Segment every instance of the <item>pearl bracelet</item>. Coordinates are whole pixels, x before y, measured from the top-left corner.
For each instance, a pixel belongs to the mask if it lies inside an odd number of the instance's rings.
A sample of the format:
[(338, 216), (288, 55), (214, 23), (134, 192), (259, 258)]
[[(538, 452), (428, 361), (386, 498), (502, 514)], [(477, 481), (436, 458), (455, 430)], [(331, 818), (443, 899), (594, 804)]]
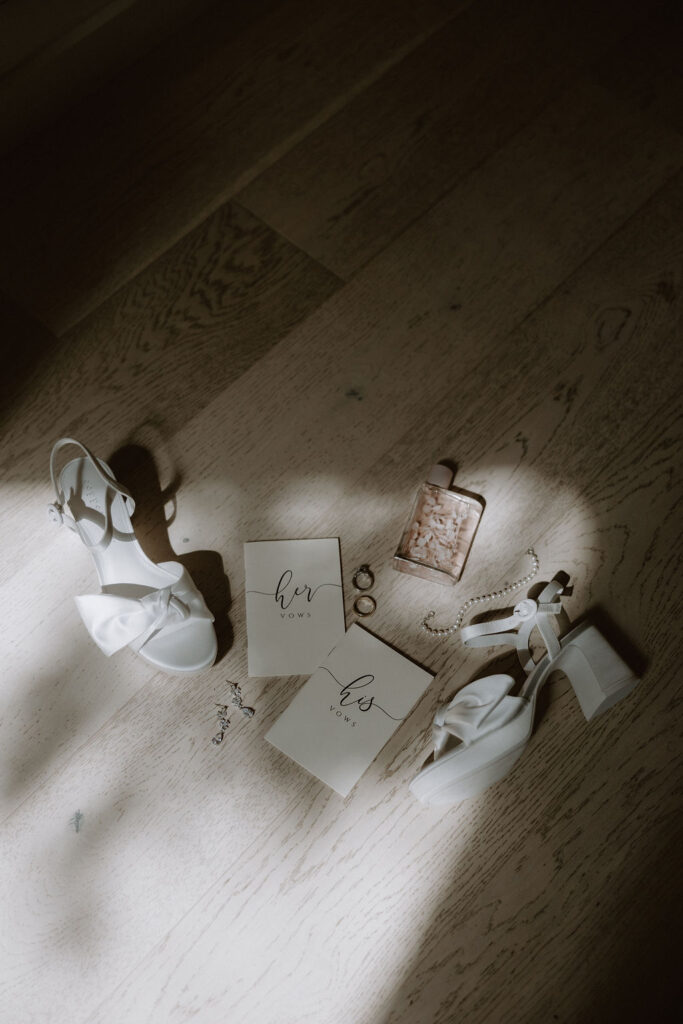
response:
[(532, 569), (526, 576), (511, 584), (505, 584), (503, 589), (468, 599), (459, 610), (455, 620), (450, 626), (441, 628), (433, 627), (427, 623), (437, 614), (434, 610), (429, 611), (422, 621), (421, 626), (422, 631), (426, 632), (433, 636), (442, 638), (450, 635), (458, 630), (466, 613), (476, 604), (488, 602), (505, 596), (519, 589), (530, 582), (537, 574), (539, 567), (539, 560), (534, 550), (530, 548), (525, 552), (532, 558)]

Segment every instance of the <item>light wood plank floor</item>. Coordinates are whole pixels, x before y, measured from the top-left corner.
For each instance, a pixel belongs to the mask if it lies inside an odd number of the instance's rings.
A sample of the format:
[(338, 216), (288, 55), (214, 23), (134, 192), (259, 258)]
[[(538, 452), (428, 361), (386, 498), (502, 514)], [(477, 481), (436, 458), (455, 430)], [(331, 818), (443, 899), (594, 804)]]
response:
[[(0, 1021), (4, 1024), (483, 1024), (676, 1020), (683, 898), (681, 730), (681, 311), (683, 283), (683, 100), (681, 18), (676, 4), (461, 0), (354, 0), (333, 6), (306, 0), (245, 0), (213, 9), (3, 158), (0, 274), (3, 362), (0, 599), (3, 653)], [(340, 537), (347, 621), (353, 622), (351, 570), (368, 561), (377, 575), (373, 632), (437, 674), (426, 694), (345, 800), (270, 747), (263, 737), (305, 679), (247, 677), (243, 541), (308, 536)], [(569, 617), (591, 614), (643, 678), (634, 694), (588, 725), (563, 675), (547, 686), (530, 743), (515, 771), (481, 797), (438, 811), (418, 805), (407, 786), (428, 755), (433, 712), (466, 682), (512, 660), (424, 636), (418, 622), (430, 607), (449, 622), (463, 601), (522, 573), (530, 544), (540, 554), (541, 578), (570, 574)], [(47, 521), (49, 448), (62, 434), (79, 437), (112, 464), (137, 497), (137, 535), (152, 558), (177, 557), (188, 566), (216, 617), (220, 659), (210, 671), (188, 678), (162, 675), (128, 650), (106, 660), (86, 635), (71, 598), (96, 587), (87, 551)], [(433, 461), (457, 462), (457, 483), (486, 497), (486, 511), (462, 581), (452, 592), (392, 571), (391, 560), (413, 492)], [(223, 746), (212, 746), (216, 702), (229, 700), (228, 680), (237, 680), (257, 716), (235, 721)]]

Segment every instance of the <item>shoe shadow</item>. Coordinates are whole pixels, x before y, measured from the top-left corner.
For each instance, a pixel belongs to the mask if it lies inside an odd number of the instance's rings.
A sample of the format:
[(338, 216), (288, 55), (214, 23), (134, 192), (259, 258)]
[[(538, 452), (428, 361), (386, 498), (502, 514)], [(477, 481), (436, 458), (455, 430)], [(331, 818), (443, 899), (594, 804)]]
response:
[[(234, 640), (234, 632), (228, 614), (232, 603), (229, 581), (225, 573), (222, 559), (218, 552), (205, 550), (178, 554), (173, 550), (167, 530), (176, 516), (176, 495), (182, 483), (182, 475), (175, 469), (170, 483), (162, 487), (154, 457), (150, 451), (141, 445), (131, 444), (121, 447), (107, 460), (118, 480), (129, 488), (135, 499), (134, 523), (136, 536), (145, 553), (153, 562), (178, 561), (187, 569), (213, 615), (218, 647), (216, 663), (220, 662), (231, 648)], [(165, 511), (168, 505), (173, 507), (169, 517)]]

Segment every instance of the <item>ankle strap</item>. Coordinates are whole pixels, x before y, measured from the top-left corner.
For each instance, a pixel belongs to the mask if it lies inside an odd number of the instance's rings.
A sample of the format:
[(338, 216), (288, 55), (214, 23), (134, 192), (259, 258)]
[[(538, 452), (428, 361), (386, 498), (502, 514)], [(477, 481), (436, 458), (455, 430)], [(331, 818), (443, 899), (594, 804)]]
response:
[(110, 503), (105, 497), (105, 530), (99, 541), (91, 543), (84, 537), (75, 520), (64, 512), (64, 506), (68, 501), (59, 485), (55, 469), (57, 453), (66, 446), (75, 446), (82, 451), (106, 487), (122, 496), (129, 514), (134, 512), (135, 502), (128, 489), (120, 483), (83, 443), (73, 438), (63, 437), (54, 444), (50, 457), (50, 475), (57, 501), (48, 506), (48, 514), (51, 520), (64, 525), (78, 533), (87, 548), (100, 548), (108, 541), (111, 525)]
[(565, 586), (557, 581), (550, 581), (539, 595), (538, 601), (528, 598), (517, 603), (511, 616), (461, 628), (461, 641), (468, 647), (487, 647), (502, 644), (514, 646), (524, 670), (528, 673), (535, 666), (529, 650), (529, 638), (533, 628), (537, 627), (551, 657), (555, 658), (560, 653), (560, 645), (556, 635), (550, 624), (551, 617), (559, 614), (562, 609), (561, 601), (556, 600), (563, 592)]

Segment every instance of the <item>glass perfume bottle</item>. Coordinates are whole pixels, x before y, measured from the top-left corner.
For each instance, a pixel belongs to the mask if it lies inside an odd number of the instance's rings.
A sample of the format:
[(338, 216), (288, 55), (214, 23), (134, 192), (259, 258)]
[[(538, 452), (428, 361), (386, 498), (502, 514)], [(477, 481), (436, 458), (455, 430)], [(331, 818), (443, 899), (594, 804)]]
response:
[(448, 467), (439, 464), (432, 467), (425, 482), (418, 491), (393, 561), (394, 569), (448, 586), (454, 585), (459, 579), (483, 510), (483, 503), (469, 495), (450, 489), (454, 474)]

